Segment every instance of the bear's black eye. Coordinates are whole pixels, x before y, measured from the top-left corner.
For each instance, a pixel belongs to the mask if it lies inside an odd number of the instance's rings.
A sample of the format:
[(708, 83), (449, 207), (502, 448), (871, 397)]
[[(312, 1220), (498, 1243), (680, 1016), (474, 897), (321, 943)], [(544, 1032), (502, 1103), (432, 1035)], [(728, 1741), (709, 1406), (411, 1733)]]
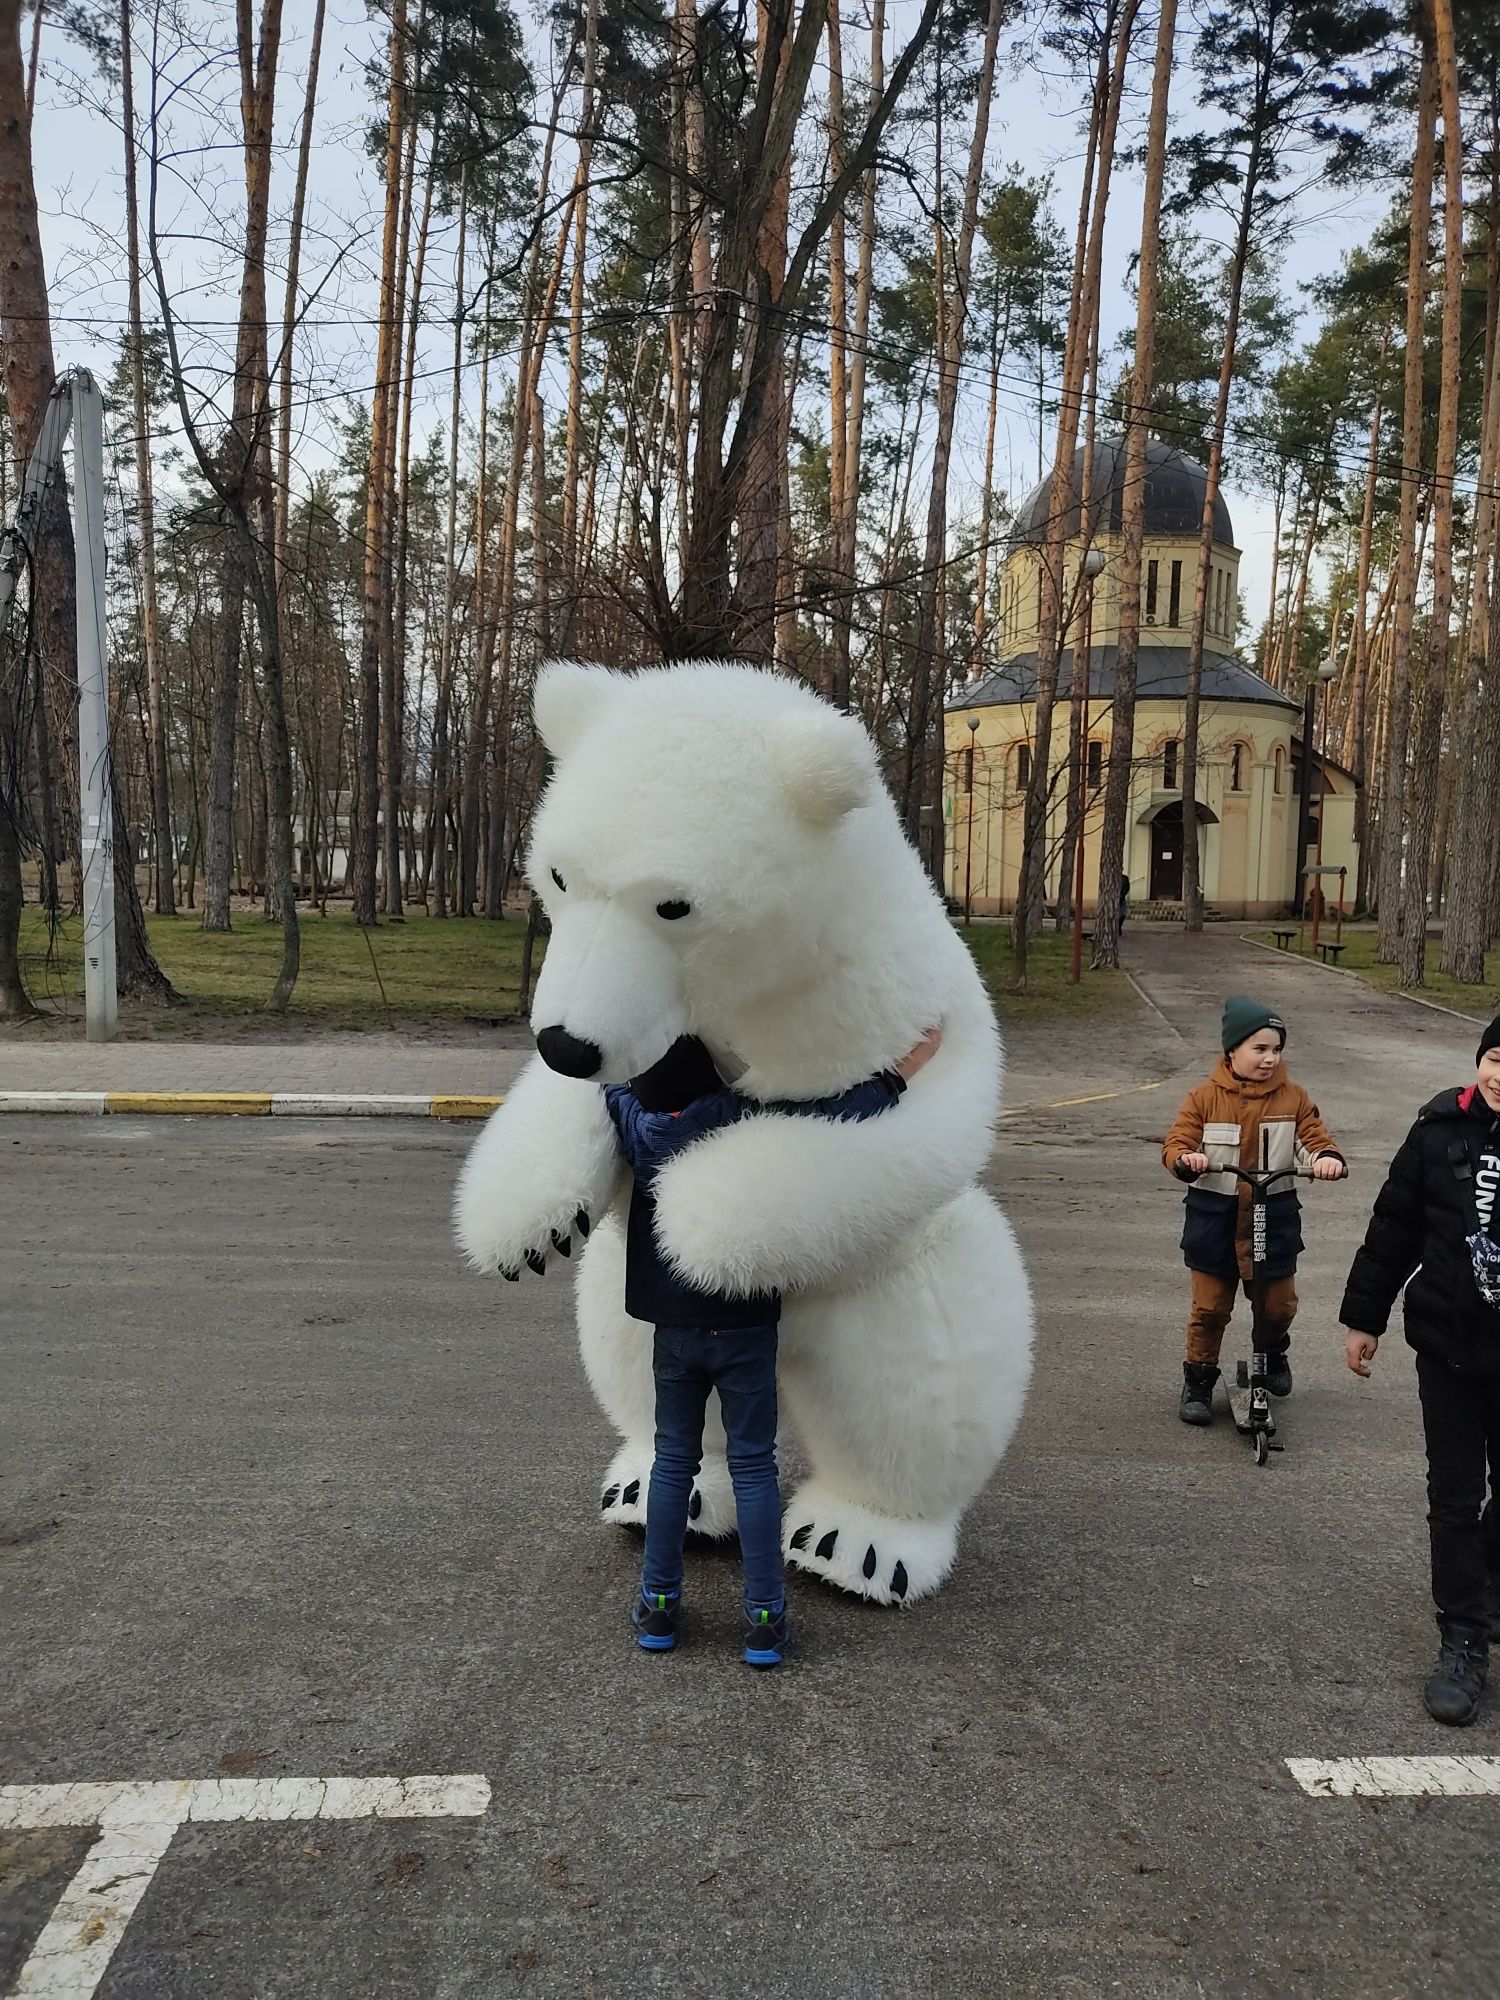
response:
[(550, 870), (551, 879), (559, 891), (566, 892), (566, 885), (563, 879), (555, 867)]
[(685, 917), (690, 913), (690, 903), (680, 900), (667, 900), (656, 905), (656, 913), (666, 921), (675, 921)]

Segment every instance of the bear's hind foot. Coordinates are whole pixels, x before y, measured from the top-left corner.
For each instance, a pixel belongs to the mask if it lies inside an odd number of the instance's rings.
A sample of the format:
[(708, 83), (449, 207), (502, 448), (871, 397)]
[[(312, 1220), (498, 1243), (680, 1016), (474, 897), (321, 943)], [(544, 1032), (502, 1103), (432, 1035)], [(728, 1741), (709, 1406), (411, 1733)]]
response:
[(783, 1521), (783, 1552), (787, 1562), (849, 1593), (878, 1604), (908, 1604), (936, 1590), (952, 1568), (956, 1552), (958, 1519), (918, 1520), (877, 1513), (812, 1480), (789, 1501)]
[[(605, 1525), (645, 1527), (648, 1489), (653, 1455), (651, 1446), (627, 1441), (613, 1458), (601, 1483), (600, 1516)], [(733, 1492), (726, 1462), (721, 1458), (705, 1457), (690, 1499), (688, 1535), (719, 1541), (735, 1533), (736, 1521)]]

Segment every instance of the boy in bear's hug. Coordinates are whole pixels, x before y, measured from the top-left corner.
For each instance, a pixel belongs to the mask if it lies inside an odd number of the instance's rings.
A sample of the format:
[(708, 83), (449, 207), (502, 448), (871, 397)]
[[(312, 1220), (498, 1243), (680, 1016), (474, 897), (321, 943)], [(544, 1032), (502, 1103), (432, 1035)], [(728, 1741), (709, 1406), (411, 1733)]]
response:
[[(699, 1291), (667, 1262), (656, 1239), (653, 1182), (660, 1169), (685, 1147), (761, 1108), (725, 1087), (703, 1043), (683, 1036), (653, 1068), (628, 1085), (607, 1087), (606, 1104), (635, 1178), (626, 1231), (626, 1311), (655, 1327), (656, 1450), (649, 1485), (642, 1585), (631, 1614), (638, 1644), (649, 1651), (668, 1651), (676, 1644), (685, 1540), (701, 1458), (707, 1396), (717, 1389), (726, 1437), (744, 1574), (744, 1660), (757, 1668), (779, 1665), (788, 1639), (781, 1548), (781, 1507), (776, 1464), (777, 1405), (776, 1372), (780, 1299), (774, 1292), (732, 1297)], [(935, 1028), (896, 1067), (830, 1099), (765, 1107), (837, 1120), (872, 1118), (892, 1106), (941, 1043)]]

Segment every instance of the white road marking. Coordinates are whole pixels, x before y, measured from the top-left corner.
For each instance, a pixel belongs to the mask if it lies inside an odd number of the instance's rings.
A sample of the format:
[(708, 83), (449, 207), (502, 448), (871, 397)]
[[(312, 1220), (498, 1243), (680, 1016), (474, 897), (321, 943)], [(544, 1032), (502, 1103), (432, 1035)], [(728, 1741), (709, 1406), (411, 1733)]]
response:
[(0, 1788), (0, 1829), (97, 1826), (100, 1832), (33, 1948), (14, 1990), (17, 1996), (45, 1996), (47, 2000), (90, 2000), (177, 1830), (184, 1823), (479, 1817), (490, 1805), (491, 1787), (484, 1775), (306, 1779), (287, 1778), (18, 1785)]
[(1305, 1792), (1314, 1797), (1343, 1797), (1500, 1796), (1500, 1755), (1433, 1755), (1417, 1756), (1377, 1756), (1333, 1759), (1289, 1758), (1284, 1760), (1290, 1773)]

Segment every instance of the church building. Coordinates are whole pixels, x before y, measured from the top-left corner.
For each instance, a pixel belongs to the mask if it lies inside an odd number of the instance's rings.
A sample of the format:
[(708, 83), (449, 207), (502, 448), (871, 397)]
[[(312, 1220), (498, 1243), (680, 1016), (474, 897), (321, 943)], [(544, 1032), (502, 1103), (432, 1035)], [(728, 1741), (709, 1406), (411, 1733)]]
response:
[[(1201, 881), (1207, 909), (1227, 918), (1262, 918), (1287, 912), (1295, 902), (1303, 759), (1303, 705), (1267, 682), (1236, 656), (1239, 551), (1222, 493), (1215, 504), (1201, 701), (1197, 815)], [(1000, 625), (994, 663), (947, 705), (944, 786), (947, 886), (952, 899), (979, 914), (1009, 913), (1016, 902), (1025, 796), (1035, 750), (1035, 694), (1042, 583), (1041, 547), (1050, 494), (1050, 478), (1029, 495), (1016, 517), (1000, 579)], [(1181, 773), (1188, 653), (1206, 475), (1202, 467), (1163, 443), (1148, 445), (1137, 701), (1125, 864), (1132, 910), (1181, 914), (1184, 840)], [(1095, 442), (1091, 541), (1085, 542), (1080, 515), (1083, 451), (1075, 459), (1065, 561), (1064, 618), (1049, 768), (1055, 775), (1047, 824), (1046, 883), (1049, 906), (1058, 899), (1068, 803), (1075, 662), (1088, 650), (1084, 844), (1086, 910), (1095, 905), (1118, 635), (1123, 447), (1113, 439)], [(1321, 717), (1314, 727), (1315, 780), (1306, 865), (1347, 869), (1345, 908), (1351, 905), (1355, 878), (1354, 777), (1315, 751)], [(1330, 913), (1340, 895), (1337, 875), (1321, 877)]]

